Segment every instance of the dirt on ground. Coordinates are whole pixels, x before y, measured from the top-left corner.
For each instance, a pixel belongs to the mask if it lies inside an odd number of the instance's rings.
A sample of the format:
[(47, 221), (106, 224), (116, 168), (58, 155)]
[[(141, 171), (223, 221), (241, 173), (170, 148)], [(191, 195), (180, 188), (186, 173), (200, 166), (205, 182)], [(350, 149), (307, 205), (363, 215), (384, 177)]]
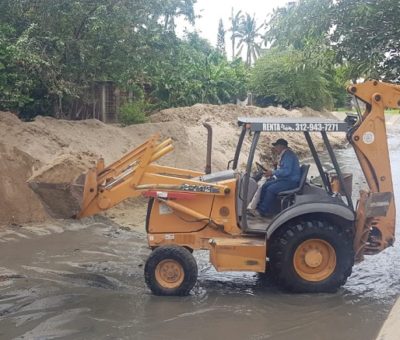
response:
[[(40, 197), (45, 197), (60, 203), (55, 212), (53, 205), (51, 210), (59, 216), (68, 217), (79, 210), (79, 193), (73, 191), (70, 185), (79, 175), (94, 164), (97, 158), (103, 157), (106, 165), (118, 159), (125, 153), (142, 143), (153, 134), (158, 133), (164, 138), (171, 137), (174, 142), (175, 151), (160, 159), (159, 163), (174, 167), (203, 171), (205, 164), (207, 133), (201, 123), (208, 122), (213, 126), (213, 171), (225, 169), (228, 162), (233, 156), (240, 130), (237, 126), (237, 118), (241, 116), (289, 116), (296, 117), (309, 116), (334, 118), (329, 112), (319, 112), (308, 109), (294, 110), (290, 111), (275, 107), (262, 108), (231, 105), (208, 105), (198, 104), (191, 107), (174, 108), (161, 111), (151, 116), (149, 123), (124, 127), (115, 124), (107, 125), (97, 120), (73, 121), (59, 120), (49, 117), (38, 117), (32, 122), (22, 122), (12, 113), (0, 112), (0, 167), (2, 179), (0, 185), (0, 224), (35, 222), (49, 218), (49, 208), (44, 205)], [(308, 151), (302, 134), (276, 133), (261, 140), (256, 158), (267, 162), (271, 160), (270, 144), (274, 138), (287, 138), (291, 147), (302, 157), (308, 156)], [(129, 202), (108, 212), (111, 217), (120, 218), (126, 216), (129, 221), (143, 219), (143, 209), (136, 204)], [(243, 155), (248, 154), (252, 137), (247, 137), (243, 146)], [(344, 144), (344, 135), (333, 137), (333, 143), (337, 146)], [(242, 167), (246, 158), (242, 158), (240, 163)], [(316, 142), (320, 145), (320, 139), (316, 137)]]

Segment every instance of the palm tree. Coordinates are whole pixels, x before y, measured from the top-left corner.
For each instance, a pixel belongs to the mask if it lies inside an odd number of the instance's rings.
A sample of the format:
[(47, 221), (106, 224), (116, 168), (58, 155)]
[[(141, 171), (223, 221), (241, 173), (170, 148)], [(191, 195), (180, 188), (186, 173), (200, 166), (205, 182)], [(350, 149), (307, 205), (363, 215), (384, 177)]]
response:
[(258, 27), (256, 21), (254, 14), (252, 18), (247, 12), (246, 17), (241, 23), (237, 36), (239, 38), (237, 55), (238, 57), (241, 53), (245, 45), (247, 49), (246, 54), (246, 63), (249, 67), (259, 56), (261, 51), (261, 43), (257, 42), (257, 38), (261, 38), (261, 34), (257, 32), (263, 27), (263, 24)]
[(241, 25), (242, 22), (244, 18), (241, 11), (238, 11), (235, 15), (234, 13), (234, 9), (232, 6), (231, 13), (231, 17), (229, 18), (231, 21), (231, 28), (228, 30), (231, 31), (232, 51), (232, 60), (234, 59), (236, 55), (235, 51), (236, 45), (236, 37), (238, 37), (239, 32)]
[(183, 16), (187, 19), (193, 26), (195, 21), (196, 17), (194, 10), (194, 4), (197, 0), (177, 0), (175, 1), (166, 1), (162, 3), (163, 8), (162, 10), (164, 17), (164, 30), (168, 30), (174, 32), (176, 27), (175, 23), (175, 19), (180, 16)]
[(222, 19), (220, 19), (218, 28), (217, 41), (217, 45), (216, 47), (217, 49), (222, 55), (226, 56), (225, 43), (225, 30), (224, 28)]

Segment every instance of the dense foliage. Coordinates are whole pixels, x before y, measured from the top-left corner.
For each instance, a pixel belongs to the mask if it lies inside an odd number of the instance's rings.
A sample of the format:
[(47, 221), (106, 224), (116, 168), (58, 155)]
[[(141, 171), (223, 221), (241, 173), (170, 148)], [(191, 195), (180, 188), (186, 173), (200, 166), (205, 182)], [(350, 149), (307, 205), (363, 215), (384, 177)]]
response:
[[(180, 16), (191, 23), (195, 22), (194, 0), (149, 0), (143, 1), (121, 0), (1, 0), (0, 5), (0, 109), (15, 111), (27, 118), (39, 114), (70, 117), (93, 100), (90, 95), (94, 82), (111, 81), (121, 90), (132, 94), (132, 103), (124, 107), (122, 111), (127, 121), (143, 120), (138, 111), (193, 104), (198, 102), (219, 104), (233, 102), (251, 90), (257, 95), (258, 103), (282, 105), (290, 107), (307, 105), (315, 108), (344, 106), (346, 98), (343, 88), (347, 82), (369, 77), (399, 82), (400, 58), (400, 26), (397, 19), (400, 13), (400, 3), (396, 0), (300, 0), (276, 9), (267, 19), (266, 24), (257, 23), (255, 17), (240, 11), (231, 10), (229, 27), (225, 30), (221, 20), (218, 32), (218, 47), (213, 47), (196, 33), (190, 33), (179, 39), (175, 33), (176, 19)], [(229, 33), (229, 61), (225, 55), (225, 32)]]
[[(331, 20), (334, 10), (331, 0), (302, 0), (298, 4), (290, 3), (285, 7), (276, 9), (271, 17), (264, 37), (267, 45), (271, 47), (260, 60), (256, 63), (251, 81), (251, 85), (255, 93), (262, 102), (270, 102), (283, 105), (287, 107), (300, 106), (308, 106), (315, 109), (330, 108), (345, 105), (344, 87), (345, 79), (339, 78), (340, 65), (335, 65), (335, 53), (330, 43), (329, 32), (331, 25)], [(339, 86), (340, 90), (336, 91)]]
[(244, 89), (246, 82), (241, 62), (230, 63), (223, 57), (215, 57), (216, 50), (194, 34), (183, 40), (178, 39), (175, 33), (175, 20), (179, 15), (194, 22), (193, 0), (157, 0), (139, 1), (121, 0), (117, 1), (97, 0), (78, 1), (62, 0), (5, 0), (0, 3), (0, 108), (18, 111), (23, 116), (28, 117), (38, 114), (68, 115), (69, 109), (76, 100), (89, 103), (91, 99), (86, 97), (94, 81), (113, 81), (123, 90), (134, 92), (135, 99), (149, 101), (156, 107), (188, 105), (198, 102), (223, 103), (233, 101)]
[(317, 67), (311, 63), (304, 53), (293, 48), (282, 50), (274, 48), (268, 50), (262, 58), (257, 61), (253, 70), (250, 86), (252, 90), (256, 95), (258, 99), (258, 104), (265, 105), (273, 105), (280, 104), (287, 108), (308, 106), (318, 110), (327, 107), (332, 107), (332, 94), (330, 90), (329, 82), (326, 78), (325, 71), (322, 67)]
[(400, 82), (400, 26), (399, 22), (400, 12), (400, 2), (397, 0), (339, 0), (336, 6), (336, 11), (333, 23), (336, 27), (332, 39), (336, 45), (335, 49), (340, 59), (347, 62), (349, 66), (349, 77), (353, 79), (360, 77), (382, 78), (383, 80)]
[(176, 40), (174, 46), (179, 46), (179, 48), (173, 47), (169, 54), (165, 54), (162, 63), (162, 67), (158, 67), (154, 70), (152, 82), (151, 94), (155, 99), (159, 99), (162, 103), (168, 107), (173, 106), (185, 106), (192, 105), (198, 102), (216, 104), (228, 103), (237, 97), (242, 97), (246, 93), (247, 73), (243, 63), (239, 60), (232, 62), (228, 62), (224, 56), (209, 45), (207, 41), (201, 38), (196, 34), (190, 34), (186, 39), (180, 42)]
[[(287, 86), (286, 96), (290, 96), (289, 105), (301, 105), (305, 102), (312, 107), (317, 108), (323, 103), (324, 107), (330, 103), (337, 107), (345, 106), (346, 96), (343, 89), (348, 82), (370, 77), (395, 82), (400, 81), (400, 26), (397, 19), (400, 13), (400, 2), (395, 0), (301, 0), (296, 3), (292, 2), (274, 11), (268, 22), (265, 38), (266, 45), (282, 52), (278, 55), (294, 55), (298, 57), (286, 59), (281, 63), (273, 62), (275, 68), (269, 72), (266, 71), (271, 63), (271, 51), (267, 52), (258, 66), (256, 63), (251, 82), (254, 90), (265, 100), (273, 98), (279, 104), (288, 105), (288, 98), (275, 95), (281, 92), (282, 83)], [(300, 98), (296, 95), (301, 92), (293, 91), (293, 78), (304, 78), (304, 88), (310, 93), (318, 93), (318, 98), (310, 103), (305, 97)], [(279, 76), (281, 82), (275, 86), (262, 84)], [(296, 70), (296, 75), (288, 74), (286, 78), (278, 75), (287, 74), (288, 65), (292, 63), (290, 70)], [(259, 75), (261, 67), (268, 74), (263, 78)]]

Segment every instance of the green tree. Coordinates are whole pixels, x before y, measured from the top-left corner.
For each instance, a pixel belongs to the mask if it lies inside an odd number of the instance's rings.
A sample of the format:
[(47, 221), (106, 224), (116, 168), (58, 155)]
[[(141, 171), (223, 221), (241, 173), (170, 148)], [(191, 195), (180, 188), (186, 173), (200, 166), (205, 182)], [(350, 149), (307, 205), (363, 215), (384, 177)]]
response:
[[(0, 21), (13, 29), (5, 41), (7, 45), (6, 50), (11, 51), (18, 67), (14, 68), (20, 78), (29, 73), (29, 86), (25, 86), (26, 95), (31, 103), (35, 103), (35, 108), (28, 103), (18, 109), (23, 115), (42, 114), (57, 112), (62, 115), (72, 114), (70, 109), (71, 103), (77, 99), (85, 102), (84, 94), (94, 81), (110, 80), (116, 82), (122, 87), (146, 83), (151, 76), (146, 72), (163, 63), (163, 52), (170, 50), (169, 43), (175, 39), (173, 18), (184, 15), (189, 20), (194, 20), (193, 1), (163, 1), (159, 0), (139, 1), (121, 0), (117, 1), (97, 0), (78, 1), (52, 0), (27, 1), (23, 0), (5, 0), (0, 3)], [(12, 108), (2, 100), (2, 108)]]
[(121, 117), (126, 124), (143, 121), (146, 117), (143, 112), (147, 113), (157, 108), (205, 103), (223, 103), (234, 102), (237, 96), (243, 96), (248, 82), (248, 72), (241, 60), (230, 61), (196, 33), (189, 34), (183, 39), (178, 38), (174, 31), (174, 19), (180, 15), (192, 22), (196, 18), (193, 9), (194, 0), (172, 0), (168, 1), (154, 0), (142, 1), (120, 0), (116, 1), (100, 0), (71, 1), (63, 0), (39, 0), (35, 1), (17, 0), (5, 0), (0, 3), (0, 69), (5, 72), (0, 72), (0, 109), (11, 109), (19, 111), (20, 115), (29, 118), (37, 114), (51, 114), (63, 117), (74, 117), (76, 112), (92, 105), (90, 94), (91, 86), (98, 81), (113, 81), (122, 90), (128, 90), (134, 94), (133, 101), (123, 107)]
[(237, 56), (239, 56), (242, 52), (243, 47), (246, 47), (246, 63), (249, 67), (258, 58), (261, 52), (261, 44), (258, 40), (262, 35), (258, 32), (264, 25), (257, 26), (255, 16), (251, 17), (247, 12), (244, 20), (241, 22), (237, 36), (239, 39)]
[(220, 19), (218, 28), (217, 41), (217, 51), (221, 53), (222, 55), (226, 55), (225, 44), (225, 30), (224, 28), (222, 19)]
[(197, 0), (166, 0), (161, 2), (160, 7), (160, 13), (163, 18), (164, 24), (164, 30), (168, 31), (175, 31), (175, 18), (182, 16), (186, 19), (191, 23), (194, 24), (195, 19), (194, 6)]
[(308, 106), (314, 109), (319, 110), (325, 107), (332, 107), (333, 103), (332, 95), (330, 85), (323, 68), (317, 67), (299, 50), (293, 48), (289, 48), (284, 50), (274, 48), (266, 51), (264, 55), (256, 62), (254, 67), (251, 72), (250, 84), (250, 88), (257, 97), (257, 102), (262, 105), (282, 105), (287, 108)]
[[(302, 50), (324, 51), (329, 50), (335, 53), (335, 66), (345, 65), (347, 76), (354, 81), (361, 77), (366, 78), (371, 77), (394, 81), (399, 81), (400, 61), (399, 55), (400, 47), (398, 18), (400, 14), (400, 7), (397, 0), (302, 0), (296, 3), (290, 4), (274, 11), (268, 23), (265, 37), (266, 45), (283, 48), (290, 46)], [(320, 58), (323, 62), (324, 53), (320, 53)]]
[(174, 44), (176, 47), (170, 57), (165, 60), (164, 66), (157, 68), (158, 76), (153, 78), (152, 90), (151, 97), (160, 99), (167, 106), (180, 106), (192, 105), (196, 103), (206, 103), (219, 104), (233, 102), (240, 96), (246, 93), (246, 88), (248, 81), (248, 73), (243, 64), (239, 59), (229, 63), (216, 49), (211, 47), (207, 41), (199, 37), (198, 34), (190, 34), (181, 42)]
[(333, 98), (333, 104), (336, 106), (343, 106), (346, 98), (344, 88), (347, 80), (348, 66), (339, 58), (335, 47), (331, 41), (331, 35), (334, 29), (334, 21), (336, 9), (332, 0), (303, 0), (296, 3), (289, 4), (274, 11), (267, 25), (267, 30), (264, 38), (267, 45), (280, 50), (293, 49), (299, 52), (303, 57), (309, 67), (313, 67), (323, 72), (321, 74), (329, 84), (328, 88)]
[(231, 23), (231, 26), (229, 30), (231, 33), (231, 38), (232, 58), (233, 61), (236, 57), (236, 38), (238, 37), (241, 24), (243, 20), (243, 15), (241, 11), (234, 13), (234, 10), (232, 6), (230, 19)]
[(53, 66), (52, 60), (45, 60), (40, 52), (37, 48), (37, 41), (29, 38), (32, 33), (37, 27), (33, 25), (17, 38), (15, 28), (8, 25), (0, 25), (0, 109), (5, 109), (14, 111), (18, 111), (22, 108), (31, 108), (37, 110), (41, 113), (45, 113), (49, 108), (49, 104), (46, 100), (35, 102), (32, 97), (32, 94), (45, 99), (49, 97), (49, 91), (57, 91), (57, 85), (54, 78), (56, 75)]
[(336, 27), (333, 37), (334, 42), (340, 58), (349, 64), (350, 72), (350, 77), (355, 80), (359, 77), (370, 77), (383, 79), (389, 81), (400, 81), (400, 27), (399, 23), (400, 11), (400, 6), (398, 0), (339, 0), (336, 5), (336, 11), (334, 23)]
[(284, 48), (291, 46), (297, 49), (303, 50), (320, 46), (330, 46), (329, 33), (333, 25), (333, 19), (335, 11), (332, 0), (302, 0), (297, 3), (289, 3), (285, 6), (274, 10), (266, 26), (267, 28), (264, 37), (266, 45), (273, 47), (279, 47)]

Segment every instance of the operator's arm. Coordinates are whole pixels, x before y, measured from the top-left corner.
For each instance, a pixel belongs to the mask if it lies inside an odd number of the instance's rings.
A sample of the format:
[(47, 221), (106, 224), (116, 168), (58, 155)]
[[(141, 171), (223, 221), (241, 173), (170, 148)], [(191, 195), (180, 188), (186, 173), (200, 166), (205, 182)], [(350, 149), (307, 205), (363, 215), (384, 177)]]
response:
[(284, 178), (290, 176), (294, 167), (296, 161), (296, 157), (293, 153), (289, 152), (285, 152), (280, 163), (280, 167), (277, 169), (272, 171), (272, 174), (278, 178)]

